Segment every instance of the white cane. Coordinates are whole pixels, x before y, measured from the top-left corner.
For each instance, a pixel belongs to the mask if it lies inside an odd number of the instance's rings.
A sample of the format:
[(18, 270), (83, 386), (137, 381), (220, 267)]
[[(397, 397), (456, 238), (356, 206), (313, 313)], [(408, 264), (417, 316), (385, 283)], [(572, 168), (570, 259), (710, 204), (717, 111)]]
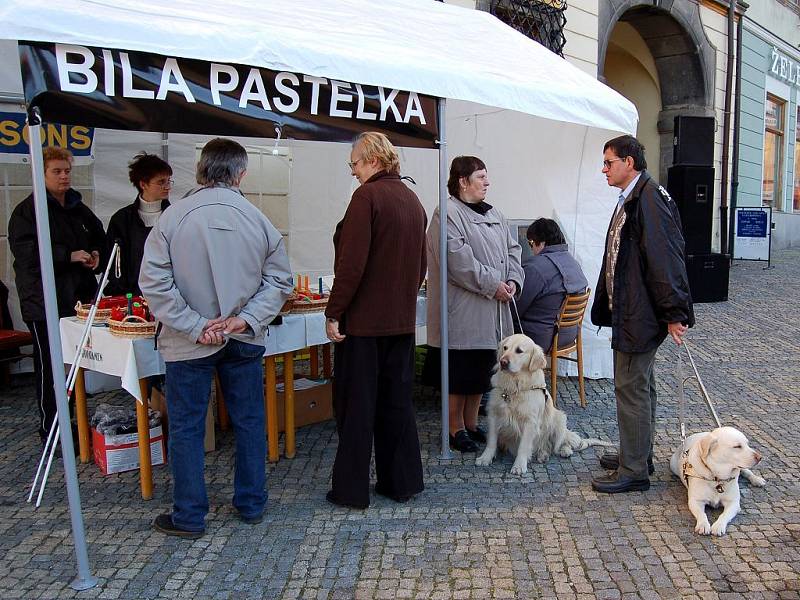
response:
[[(66, 381), (67, 399), (71, 396), (77, 376), (81, 354), (88, 338), (104, 288), (107, 284), (109, 274), (111, 267), (118, 255), (119, 245), (115, 242), (109, 260), (98, 288), (95, 300), (90, 309), (79, 344)], [(55, 452), (56, 442), (60, 434), (57, 417), (52, 422), (47, 440), (44, 447), (27, 501), (31, 501), (39, 479), (46, 456), (48, 456), (47, 463), (41, 482), (41, 486), (35, 507), (39, 508)], [(117, 276), (119, 276), (119, 266), (117, 260)]]

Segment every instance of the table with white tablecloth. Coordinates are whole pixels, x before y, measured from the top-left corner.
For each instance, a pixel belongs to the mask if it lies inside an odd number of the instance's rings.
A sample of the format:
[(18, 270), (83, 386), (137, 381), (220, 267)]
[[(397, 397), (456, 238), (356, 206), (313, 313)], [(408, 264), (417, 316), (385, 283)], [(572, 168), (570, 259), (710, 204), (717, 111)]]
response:
[[(166, 366), (151, 337), (131, 338), (114, 335), (105, 325), (95, 325), (81, 354), (75, 387), (76, 407), (81, 462), (89, 461), (89, 431), (85, 389), (84, 371), (93, 371), (119, 377), (123, 388), (137, 400), (137, 426), (139, 438), (141, 484), (143, 499), (152, 498), (152, 479), (149, 448), (147, 377), (166, 373)], [(265, 400), (267, 415), (269, 457), (272, 462), (278, 460), (278, 440), (276, 374), (275, 358), (282, 355), (284, 362), (285, 384), (285, 454), (291, 458), (295, 451), (293, 418), (294, 414), (293, 363), (295, 351), (310, 348), (311, 371), (313, 376), (319, 372), (317, 346), (323, 346), (324, 375), (330, 376), (331, 369), (330, 346), (325, 334), (325, 318), (322, 312), (284, 315), (279, 325), (270, 325), (265, 338)], [(62, 352), (66, 360), (72, 361), (83, 332), (84, 322), (74, 317), (60, 319)]]

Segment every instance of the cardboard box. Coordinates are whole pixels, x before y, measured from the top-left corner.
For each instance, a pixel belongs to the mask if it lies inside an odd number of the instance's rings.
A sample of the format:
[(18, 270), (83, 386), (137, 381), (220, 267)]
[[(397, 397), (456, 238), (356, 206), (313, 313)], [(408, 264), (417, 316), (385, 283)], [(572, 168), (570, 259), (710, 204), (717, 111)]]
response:
[[(295, 380), (294, 394), (295, 402), (295, 427), (298, 428), (307, 425), (329, 420), (333, 418), (332, 399), (332, 382), (328, 380), (313, 380), (301, 378)], [(277, 388), (278, 428), (279, 432), (283, 432), (285, 428), (284, 409), (285, 404), (283, 388), (283, 384), (279, 384)]]
[[(92, 443), (95, 462), (105, 475), (138, 469), (140, 465), (139, 460), (138, 433), (105, 436), (92, 427)], [(164, 439), (160, 425), (149, 430), (151, 462), (153, 466), (164, 464), (165, 460), (165, 454)]]

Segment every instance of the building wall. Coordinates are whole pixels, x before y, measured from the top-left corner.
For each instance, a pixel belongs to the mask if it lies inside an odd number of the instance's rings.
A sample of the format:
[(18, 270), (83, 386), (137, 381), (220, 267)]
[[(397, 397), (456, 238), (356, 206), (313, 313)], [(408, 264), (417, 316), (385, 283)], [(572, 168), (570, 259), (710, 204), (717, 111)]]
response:
[(770, 52), (770, 45), (746, 29), (743, 33), (742, 46), (741, 107), (739, 141), (739, 187), (736, 201), (739, 206), (761, 206), (763, 160), (763, 148), (766, 72), (763, 62)]
[[(781, 183), (782, 198), (779, 206), (773, 208), (773, 230), (772, 247), (776, 249), (800, 245), (800, 205), (796, 209), (793, 202), (795, 177), (795, 153), (800, 151), (796, 143), (798, 101), (800, 97), (800, 52), (797, 47), (772, 32), (800, 29), (800, 15), (776, 2), (768, 10), (762, 5), (752, 16), (748, 10), (744, 24), (742, 59), (742, 89), (741, 108), (738, 206), (762, 206), (765, 202), (762, 183), (765, 177), (764, 153), (765, 139), (765, 112), (768, 92), (784, 101)], [(781, 64), (786, 65), (786, 73), (781, 73)], [(767, 20), (767, 22), (756, 22), (753, 17)]]
[(564, 48), (564, 58), (574, 65), (580, 68), (594, 77), (598, 74), (597, 63), (598, 37), (598, 0), (569, 0), (566, 12), (566, 23), (565, 30), (566, 44)]

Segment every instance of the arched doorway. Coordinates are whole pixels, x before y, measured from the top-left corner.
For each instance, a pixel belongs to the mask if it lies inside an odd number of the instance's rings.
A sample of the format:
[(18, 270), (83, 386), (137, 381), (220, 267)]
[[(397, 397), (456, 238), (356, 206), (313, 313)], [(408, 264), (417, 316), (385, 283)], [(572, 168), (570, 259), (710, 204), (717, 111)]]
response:
[(665, 8), (643, 3), (639, 0), (623, 0), (601, 3), (599, 21), (598, 65), (600, 78), (634, 103), (639, 111), (640, 121), (638, 135), (648, 150), (649, 170), (662, 181), (666, 182), (666, 170), (672, 164), (673, 124), (675, 115), (714, 116), (714, 98), (715, 52), (704, 32), (697, 3), (686, 0), (674, 0)]

